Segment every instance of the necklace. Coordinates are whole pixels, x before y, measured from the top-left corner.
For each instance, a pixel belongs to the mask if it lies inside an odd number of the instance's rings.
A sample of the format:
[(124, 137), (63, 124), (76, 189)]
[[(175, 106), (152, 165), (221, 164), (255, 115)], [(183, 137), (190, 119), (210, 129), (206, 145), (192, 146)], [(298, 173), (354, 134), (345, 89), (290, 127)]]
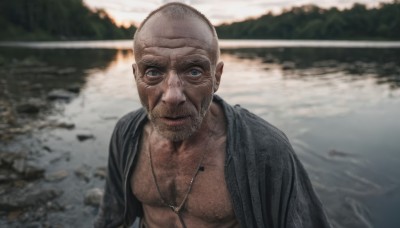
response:
[(196, 177), (199, 172), (201, 165), (205, 157), (206, 152), (208, 148), (208, 146), (206, 146), (205, 150), (204, 150), (201, 158), (192, 177), (185, 195), (183, 199), (180, 204), (176, 205), (173, 205), (173, 203), (167, 203), (167, 202), (163, 196), (162, 196), (154, 170), (152, 154), (151, 149), (149, 150), (150, 164), (153, 178), (159, 195), (162, 203), (166, 206), (170, 208), (174, 213), (176, 213), (181, 223), (183, 228), (187, 228), (180, 213), (183, 207), (186, 202), (192, 188), (194, 181)]

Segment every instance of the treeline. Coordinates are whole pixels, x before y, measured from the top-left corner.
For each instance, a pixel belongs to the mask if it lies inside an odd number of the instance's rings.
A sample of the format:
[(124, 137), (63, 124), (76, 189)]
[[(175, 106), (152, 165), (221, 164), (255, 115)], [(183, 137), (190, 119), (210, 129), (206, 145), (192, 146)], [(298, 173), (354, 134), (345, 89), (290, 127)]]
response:
[[(342, 39), (359, 40), (363, 39), (384, 40), (400, 40), (400, 0), (395, 0), (391, 3), (381, 3), (379, 7), (370, 9), (361, 4), (354, 4), (352, 8), (344, 10), (338, 10), (337, 8), (323, 9), (313, 5), (307, 5), (283, 11), (280, 15), (266, 14), (256, 19), (251, 19), (230, 24), (224, 24), (216, 27), (219, 37), (225, 39)], [(0, 40), (58, 40), (113, 39), (131, 39), (136, 28), (132, 25), (128, 28), (117, 26), (104, 10), (91, 10), (85, 6), (82, 0), (0, 0)]]
[(0, 0), (0, 40), (73, 40), (96, 39), (127, 39), (131, 38), (135, 30), (134, 26), (127, 28), (117, 26), (114, 22), (104, 10), (91, 10), (85, 6), (82, 0)]
[(279, 15), (275, 15), (269, 13), (256, 19), (251, 19), (230, 24), (226, 24), (216, 27), (219, 38), (232, 39), (339, 39), (360, 40), (364, 39), (381, 40), (400, 40), (400, 0), (396, 0), (391, 3), (381, 3), (378, 8), (367, 9), (366, 5), (358, 4), (354, 4), (352, 8), (340, 11), (336, 8), (324, 9), (318, 7), (314, 5), (307, 5), (300, 7), (295, 7), (285, 11)]

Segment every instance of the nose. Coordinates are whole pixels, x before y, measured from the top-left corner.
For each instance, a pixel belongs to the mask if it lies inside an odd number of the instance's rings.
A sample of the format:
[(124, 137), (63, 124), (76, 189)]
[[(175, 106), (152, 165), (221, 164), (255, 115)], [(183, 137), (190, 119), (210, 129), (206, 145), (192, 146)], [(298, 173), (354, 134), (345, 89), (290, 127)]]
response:
[(176, 73), (175, 71), (171, 71), (168, 76), (167, 80), (166, 81), (165, 89), (162, 97), (162, 101), (167, 104), (173, 106), (177, 106), (185, 102), (186, 101), (186, 97), (183, 90), (183, 83), (182, 81)]

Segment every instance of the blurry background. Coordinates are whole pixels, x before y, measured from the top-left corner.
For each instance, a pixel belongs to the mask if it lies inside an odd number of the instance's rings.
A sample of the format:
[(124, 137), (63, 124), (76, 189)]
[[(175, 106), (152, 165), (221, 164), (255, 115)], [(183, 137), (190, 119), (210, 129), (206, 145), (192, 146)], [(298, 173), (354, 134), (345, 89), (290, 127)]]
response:
[[(194, 1), (184, 1), (199, 9), (214, 23), (221, 41), (222, 59), (226, 64), (219, 95), (232, 104), (240, 104), (283, 130), (288, 136), (306, 169), (334, 227), (400, 227), (400, 120), (400, 1), (290, 1)], [(52, 0), (1, 0), (0, 5), (0, 171), (0, 227), (90, 227), (97, 212), (104, 181), (110, 135), (117, 120), (126, 113), (140, 107), (131, 68), (133, 58), (131, 38), (136, 28), (149, 12), (168, 1)]]

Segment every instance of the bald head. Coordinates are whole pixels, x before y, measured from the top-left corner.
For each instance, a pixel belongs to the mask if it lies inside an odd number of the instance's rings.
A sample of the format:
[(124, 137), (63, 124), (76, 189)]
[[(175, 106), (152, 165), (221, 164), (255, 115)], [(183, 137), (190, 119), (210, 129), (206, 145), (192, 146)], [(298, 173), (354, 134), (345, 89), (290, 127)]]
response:
[(195, 28), (186, 29), (186, 34), (187, 38), (198, 38), (204, 40), (204, 45), (206, 45), (215, 56), (215, 63), (218, 61), (220, 53), (217, 34), (214, 27), (204, 15), (192, 7), (181, 3), (168, 3), (151, 12), (138, 28), (134, 36), (134, 52), (136, 57), (139, 53), (139, 51), (145, 46), (145, 42), (151, 37), (159, 36), (172, 39), (180, 37), (180, 30), (184, 29), (189, 22), (197, 21)]

